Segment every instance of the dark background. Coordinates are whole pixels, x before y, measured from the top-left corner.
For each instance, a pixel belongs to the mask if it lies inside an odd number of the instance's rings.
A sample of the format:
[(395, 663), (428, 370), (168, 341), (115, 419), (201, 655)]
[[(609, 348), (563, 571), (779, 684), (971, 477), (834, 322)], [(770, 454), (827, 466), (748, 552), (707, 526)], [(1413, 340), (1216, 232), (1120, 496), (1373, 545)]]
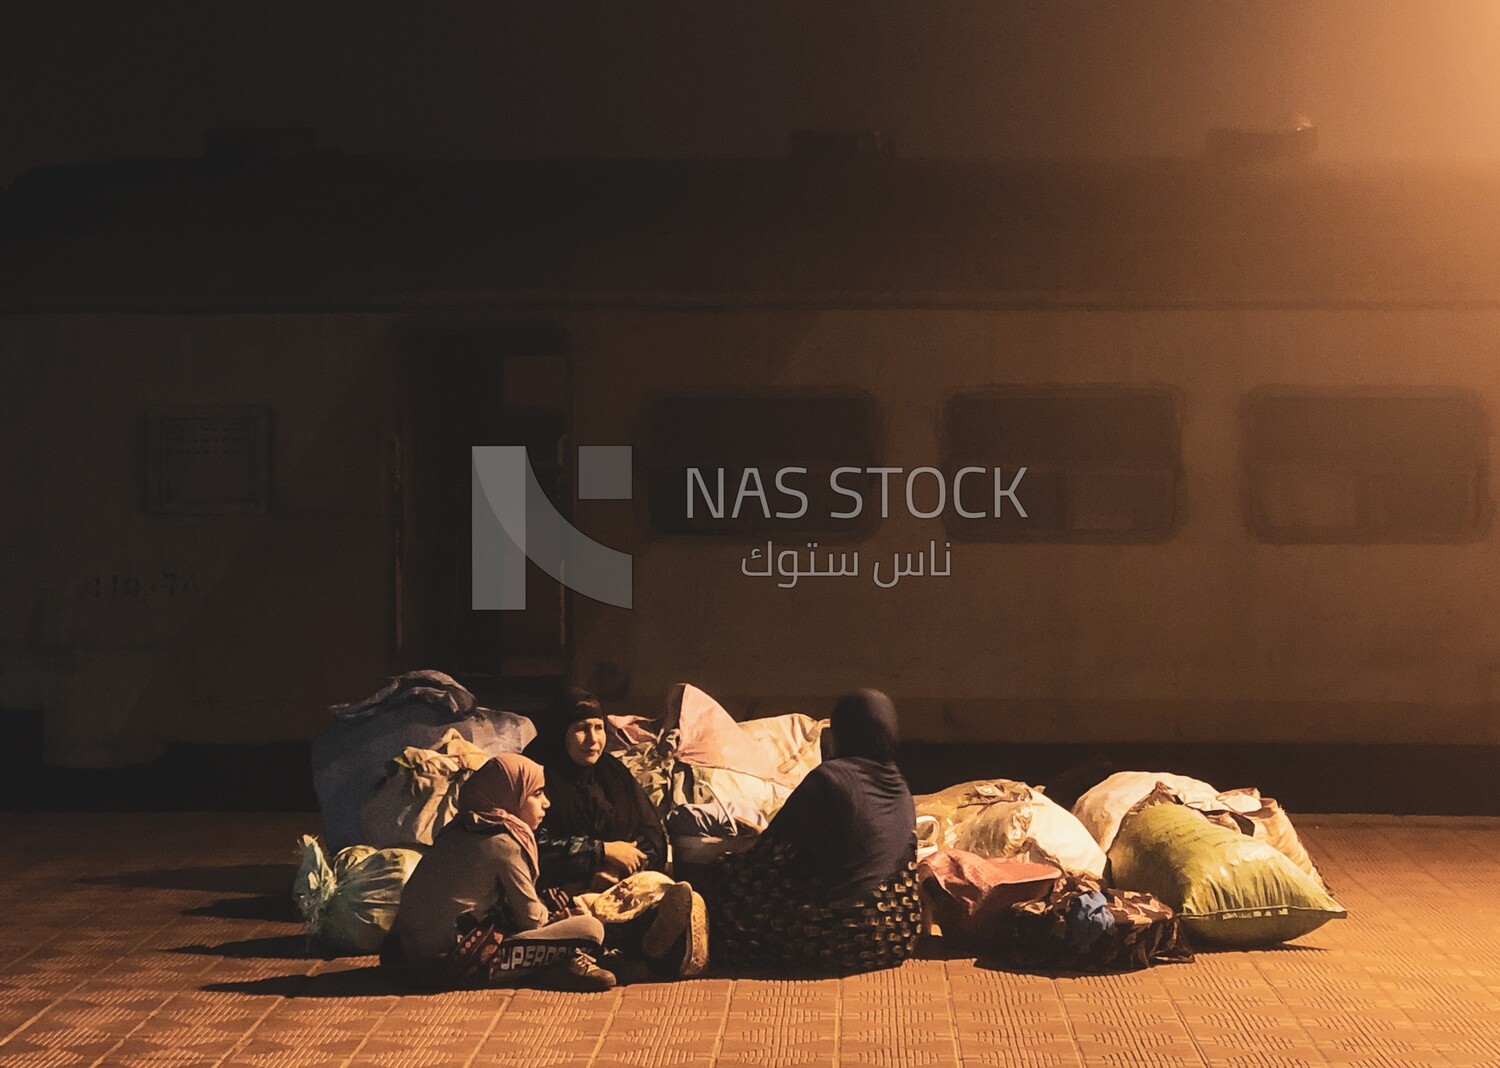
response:
[[(1293, 0), (1100, 3), (1090, 0), (960, 3), (621, 3), (547, 4), (67, 3), (15, 0), (0, 6), (0, 180), (8, 186), (33, 167), (154, 156), (196, 157), (206, 129), (312, 127), (321, 145), (348, 153), (436, 159), (784, 157), (793, 129), (869, 129), (889, 131), (902, 158), (1046, 159), (1196, 156), (1212, 126), (1279, 126), (1302, 114), (1317, 125), (1319, 160), (1494, 160), (1500, 154), (1500, 7), (1487, 0)], [(1279, 777), (1285, 804), (1300, 810), (1474, 811), (1471, 783), (1484, 780), (1493, 754), (1487, 747), (1187, 746), (1149, 748), (1034, 745), (1017, 749), (908, 747), (903, 760), (918, 790), (988, 773), (999, 759), (1067, 795), (1078, 767), (1162, 765), (1227, 786)], [(313, 804), (305, 741), (250, 748), (173, 745), (155, 766), (52, 773), (30, 766), (8, 781), (13, 803), (34, 807), (307, 808)], [(40, 748), (23, 724), (12, 740)]]
[(901, 155), (918, 157), (1145, 156), (1196, 154), (1210, 125), (1262, 125), (1304, 113), (1320, 127), (1319, 156), (1335, 158), (1500, 157), (1500, 9), (1486, 0), (1172, 0), (992, 0), (952, 3), (529, 3), (475, 4), (150, 2), (125, 4), (8, 0), (0, 18), (0, 183), (39, 163), (93, 162), (120, 156), (195, 155), (204, 129), (229, 126), (312, 126), (324, 144), (351, 152), (392, 152), (434, 157), (729, 157), (782, 155), (792, 128), (870, 127), (893, 131)]

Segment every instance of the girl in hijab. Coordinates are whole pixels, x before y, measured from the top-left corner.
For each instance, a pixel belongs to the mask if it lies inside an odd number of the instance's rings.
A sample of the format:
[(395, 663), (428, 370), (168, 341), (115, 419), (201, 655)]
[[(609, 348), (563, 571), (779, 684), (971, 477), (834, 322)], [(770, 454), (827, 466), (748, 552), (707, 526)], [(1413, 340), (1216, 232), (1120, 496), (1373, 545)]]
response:
[(727, 859), (720, 869), (711, 903), (712, 954), (717, 961), (741, 969), (844, 974), (897, 965), (914, 952), (921, 920), (915, 877), (915, 808), (907, 785), (894, 760), (897, 731), (895, 708), (886, 694), (862, 689), (839, 698), (831, 714), (833, 757), (809, 773), (788, 799), (752, 849)]
[(545, 769), (551, 806), (537, 833), (542, 887), (561, 887), (573, 893), (603, 890), (639, 870), (666, 872), (666, 841), (663, 825), (641, 786), (617, 758), (605, 752), (605, 723), (600, 703), (594, 695), (573, 687), (555, 699), (537, 720), (537, 737), (530, 750)]
[(534, 831), (548, 808), (542, 767), (520, 754), (493, 758), (469, 777), (460, 789), (458, 812), (417, 865), (405, 887), (382, 963), (399, 971), (417, 985), (468, 987), (527, 985), (566, 990), (609, 990), (616, 979), (594, 963), (603, 943), (603, 926), (593, 917), (548, 911), (535, 890), (540, 863)]
[(540, 886), (584, 895), (580, 899), (606, 920), (606, 946), (632, 961), (646, 960), (686, 978), (703, 972), (709, 953), (706, 902), (687, 882), (675, 882), (666, 875), (667, 846), (664, 828), (647, 795), (623, 763), (605, 751), (605, 721), (599, 700), (591, 693), (572, 687), (561, 694), (537, 720), (538, 734), (532, 749), (545, 768), (551, 805), (537, 832), (541, 871)]

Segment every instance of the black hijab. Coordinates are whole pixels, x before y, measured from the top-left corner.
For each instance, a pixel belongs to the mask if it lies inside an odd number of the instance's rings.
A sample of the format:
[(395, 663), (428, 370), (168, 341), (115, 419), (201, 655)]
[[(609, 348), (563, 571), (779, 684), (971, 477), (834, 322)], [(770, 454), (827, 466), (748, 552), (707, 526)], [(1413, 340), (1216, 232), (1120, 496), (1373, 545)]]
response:
[(604, 752), (592, 766), (579, 766), (567, 753), (565, 739), (570, 726), (584, 719), (605, 717), (599, 701), (593, 694), (575, 687), (562, 692), (536, 720), (537, 738), (530, 749), (546, 771), (546, 794), (551, 803), (540, 829), (551, 838), (589, 837), (603, 841), (627, 841), (638, 845), (648, 856), (647, 866), (664, 865), (666, 854), (665, 832), (647, 796), (626, 767), (614, 756)]
[(897, 874), (914, 856), (915, 806), (904, 778), (894, 762), (897, 733), (896, 710), (888, 697), (876, 690), (861, 690), (841, 696), (830, 715), (834, 756), (810, 772), (789, 798), (765, 832), (765, 837), (794, 843), (800, 866), (823, 881), (829, 902), (860, 898)]

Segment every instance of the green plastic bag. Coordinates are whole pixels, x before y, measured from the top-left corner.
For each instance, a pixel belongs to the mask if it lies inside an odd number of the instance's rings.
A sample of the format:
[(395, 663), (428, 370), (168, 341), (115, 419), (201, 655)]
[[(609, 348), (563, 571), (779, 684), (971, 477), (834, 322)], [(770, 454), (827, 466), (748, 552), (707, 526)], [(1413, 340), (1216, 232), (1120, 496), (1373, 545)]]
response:
[(306, 924), (310, 943), (340, 952), (359, 955), (378, 952), (395, 919), (403, 887), (421, 857), (416, 851), (397, 848), (378, 849), (360, 844), (338, 852), (331, 868), (317, 840), (309, 835), (301, 839), (302, 859), (291, 893)]
[(1327, 892), (1270, 844), (1214, 824), (1195, 811), (1177, 804), (1158, 804), (1138, 809), (1126, 817), (1109, 853), (1114, 883), (1121, 888), (1151, 894), (1178, 911), (1191, 943), (1243, 948), (1275, 944), (1305, 935), (1330, 920), (1348, 915)]

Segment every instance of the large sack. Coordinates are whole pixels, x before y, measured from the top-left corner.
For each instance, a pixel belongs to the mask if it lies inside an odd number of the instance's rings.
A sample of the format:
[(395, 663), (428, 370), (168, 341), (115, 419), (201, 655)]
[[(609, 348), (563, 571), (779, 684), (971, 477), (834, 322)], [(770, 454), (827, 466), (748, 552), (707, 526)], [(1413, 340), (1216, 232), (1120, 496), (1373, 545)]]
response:
[(660, 818), (664, 818), (674, 805), (684, 803), (687, 799), (683, 790), (681, 773), (678, 768), (673, 743), (676, 739), (674, 734), (665, 739), (649, 738), (643, 741), (633, 742), (624, 748), (612, 747), (610, 752), (619, 759), (643, 790)]
[(1036, 789), (1024, 783), (1000, 779), (963, 783), (934, 794), (915, 797), (920, 849), (956, 849), (991, 858), (1017, 858), (1102, 877), (1106, 861), (1105, 854), (1079, 821)]
[(1275, 944), (1307, 934), (1329, 920), (1346, 916), (1344, 909), (1315, 882), (1270, 844), (1215, 824), (1186, 806), (1170, 803), (1149, 805), (1131, 812), (1122, 823), (1109, 855), (1115, 884), (1121, 888), (1151, 894), (1179, 912), (1191, 942), (1234, 947), (1248, 947)]
[(670, 690), (663, 731), (677, 731), (676, 758), (691, 767), (721, 768), (753, 775), (767, 780), (779, 780), (788, 787), (796, 785), (779, 771), (780, 756), (772, 747), (762, 744), (756, 736), (743, 729), (716, 700), (698, 688), (686, 683), (678, 683)]
[(330, 867), (316, 839), (306, 835), (301, 839), (302, 861), (293, 885), (293, 898), (307, 926), (309, 942), (334, 951), (359, 955), (377, 953), (394, 923), (403, 887), (421, 858), (418, 852), (402, 849), (377, 849), (360, 845), (341, 850)]
[(516, 714), (479, 707), (471, 693), (448, 675), (430, 670), (404, 674), (364, 700), (330, 709), (334, 720), (312, 741), (312, 774), (323, 818), (324, 840), (333, 851), (359, 842), (362, 806), (385, 775), (387, 763), (409, 747), (432, 749), (451, 729), (491, 756), (520, 752), (536, 736), (532, 721)]
[(691, 770), (691, 802), (739, 829), (740, 833), (764, 831), (791, 793), (791, 789), (774, 780), (723, 768), (699, 767)]
[(451, 728), (432, 749), (409, 747), (387, 764), (386, 775), (362, 807), (360, 841), (376, 848), (397, 847), (421, 849), (432, 845), (437, 834), (456, 816), (459, 790), (470, 774), (487, 763), (491, 755), (466, 740)]
[(1072, 808), (1072, 812), (1106, 853), (1110, 850), (1121, 821), (1130, 810), (1153, 791), (1158, 783), (1166, 784), (1187, 804), (1203, 803), (1212, 805), (1220, 792), (1208, 783), (1185, 776), (1162, 772), (1123, 771), (1112, 775), (1082, 795)]
[(777, 716), (746, 720), (739, 723), (739, 728), (759, 745), (770, 750), (776, 761), (775, 772), (783, 784), (794, 786), (821, 763), (821, 736), (829, 725), (829, 720), (819, 720), (798, 712)]

